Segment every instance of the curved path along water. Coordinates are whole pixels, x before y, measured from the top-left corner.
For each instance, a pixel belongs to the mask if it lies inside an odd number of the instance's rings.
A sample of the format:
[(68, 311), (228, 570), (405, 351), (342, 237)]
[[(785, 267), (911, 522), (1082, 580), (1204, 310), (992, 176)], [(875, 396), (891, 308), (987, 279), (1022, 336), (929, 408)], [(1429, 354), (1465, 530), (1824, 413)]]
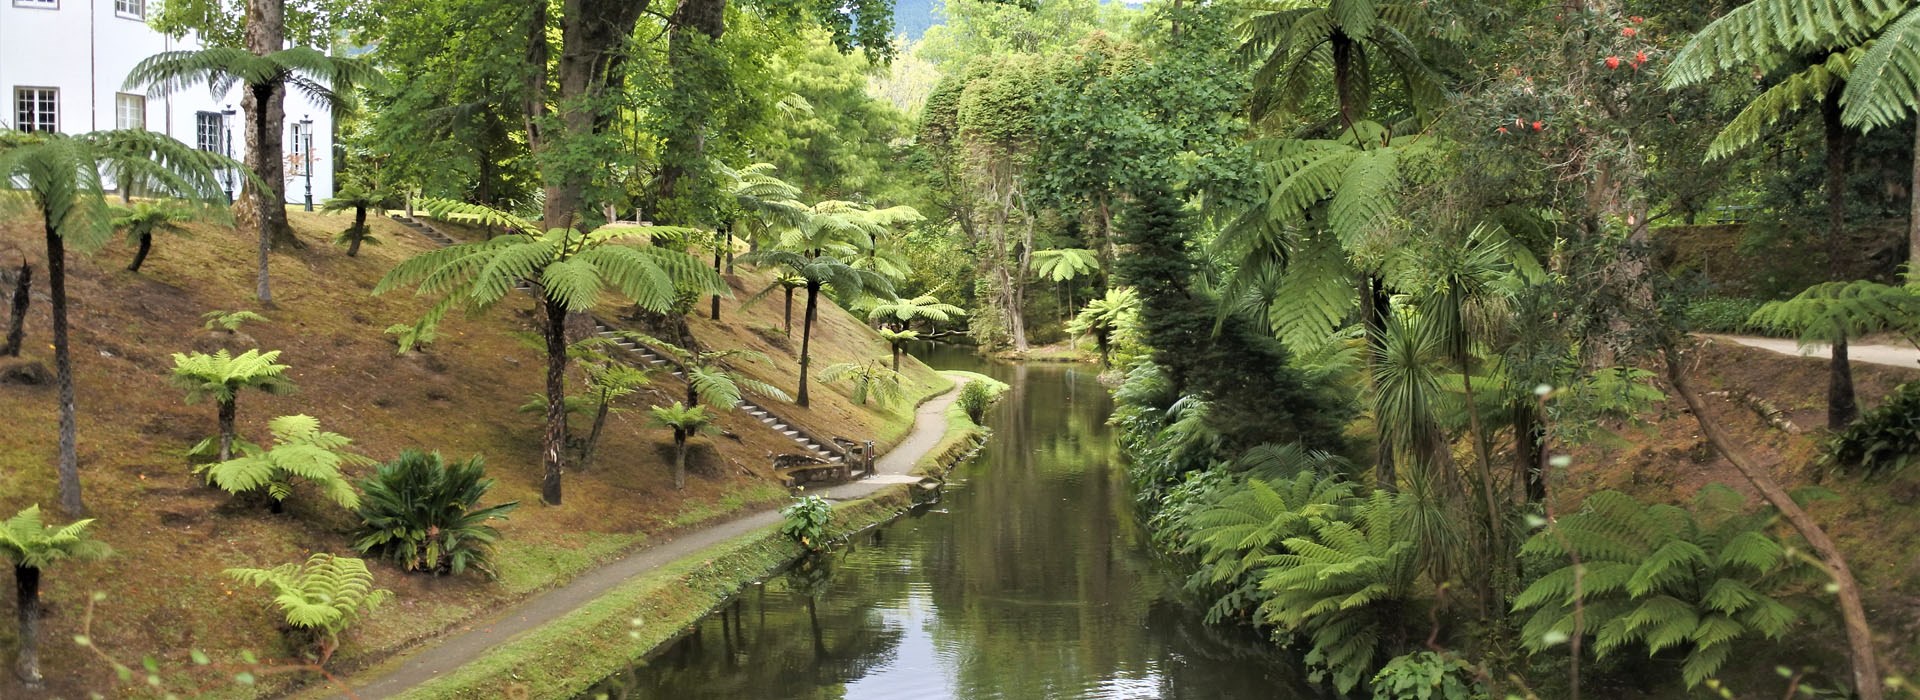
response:
[[(778, 511), (763, 511), (678, 534), (586, 573), (564, 585), (529, 598), (493, 619), (469, 623), (463, 631), (433, 642), (384, 675), (364, 683), (352, 682), (356, 695), (367, 700), (389, 697), (423, 684), (452, 671), (518, 635), (559, 618), (604, 595), (615, 586), (695, 552), (762, 529), (775, 526), (781, 521)], [(941, 440), (946, 428), (945, 411), (958, 396), (958, 390), (951, 390), (920, 405), (908, 438), (876, 460), (874, 477), (815, 491), (835, 501), (869, 496), (890, 484), (916, 481), (907, 472)]]

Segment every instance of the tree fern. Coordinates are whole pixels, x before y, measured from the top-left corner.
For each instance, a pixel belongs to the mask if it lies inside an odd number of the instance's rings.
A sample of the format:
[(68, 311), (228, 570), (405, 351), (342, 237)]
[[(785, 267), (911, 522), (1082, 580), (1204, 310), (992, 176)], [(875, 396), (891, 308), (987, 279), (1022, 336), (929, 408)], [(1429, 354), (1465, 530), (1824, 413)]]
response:
[(830, 383), (846, 381), (851, 384), (853, 389), (851, 396), (855, 403), (865, 406), (870, 398), (882, 405), (888, 405), (905, 398), (904, 379), (898, 372), (890, 369), (880, 359), (861, 362), (838, 363), (823, 369), (819, 376), (820, 381)]
[(1635, 645), (1654, 655), (1668, 649), (1685, 650), (1681, 676), (1690, 688), (1718, 672), (1738, 639), (1754, 634), (1778, 639), (1799, 618), (1791, 599), (1806, 592), (1820, 577), (1817, 568), (1766, 533), (1774, 518), (1770, 512), (1741, 514), (1742, 496), (1716, 485), (1700, 492), (1692, 510), (1661, 504), (1647, 505), (1619, 492), (1607, 491), (1588, 496), (1580, 512), (1565, 516), (1527, 540), (1521, 554), (1560, 562), (1577, 553), (1580, 563), (1563, 566), (1530, 583), (1513, 601), (1515, 611), (1533, 611), (1522, 629), (1526, 646), (1537, 654), (1573, 633), (1576, 600), (1583, 608), (1583, 634), (1594, 636), (1593, 653), (1601, 658)]
[(300, 629), (310, 630), (320, 635), (322, 664), (338, 645), (338, 636), (365, 615), (372, 613), (392, 596), (390, 591), (375, 588), (373, 577), (362, 560), (323, 553), (314, 553), (304, 564), (285, 564), (271, 569), (239, 568), (226, 569), (225, 575), (240, 582), (269, 589), (273, 593), (272, 604), (283, 613), (288, 624)]
[(1399, 623), (1398, 609), (1408, 596), (1418, 571), (1419, 550), (1394, 526), (1401, 507), (1394, 496), (1378, 491), (1353, 508), (1351, 518), (1313, 520), (1311, 532), (1288, 538), (1281, 543), (1285, 553), (1267, 556), (1259, 562), (1260, 590), (1270, 596), (1259, 606), (1258, 617), (1281, 634), (1292, 638), (1308, 649), (1304, 659), (1314, 670), (1314, 678), (1329, 678), (1341, 692), (1350, 691), (1373, 671), (1375, 660), (1388, 630)]
[(1749, 323), (1767, 329), (1795, 334), (1802, 345), (1830, 342), (1837, 336), (1855, 337), (1868, 333), (1891, 331), (1900, 333), (1920, 346), (1920, 295), (1910, 288), (1860, 280), (1815, 284), (1789, 300), (1770, 302), (1764, 305), (1749, 318)]
[(1666, 70), (1666, 84), (1670, 89), (1700, 83), (1721, 72), (1738, 67), (1753, 66), (1768, 72), (1794, 56), (1816, 55), (1838, 48), (1859, 45), (1878, 31), (1886, 19), (1909, 8), (1903, 0), (1757, 0), (1734, 8), (1699, 31), (1673, 58)]
[(327, 498), (344, 508), (353, 509), (359, 506), (360, 496), (341, 471), (344, 466), (364, 466), (374, 464), (373, 460), (345, 450), (353, 441), (341, 435), (320, 430), (317, 419), (302, 414), (276, 418), (268, 423), (276, 443), (270, 448), (246, 449), (241, 457), (206, 466), (196, 471), (205, 471), (210, 483), (235, 495), (264, 489), (277, 508), (291, 494), (295, 478), (310, 482), (319, 487)]
[(1708, 147), (1705, 159), (1711, 161), (1727, 157), (1761, 139), (1771, 127), (1804, 108), (1818, 105), (1832, 90), (1845, 86), (1855, 64), (1865, 52), (1862, 47), (1832, 53), (1822, 61), (1783, 78), (1749, 102), (1715, 137)]
[(1037, 278), (1057, 282), (1064, 282), (1097, 272), (1100, 268), (1099, 260), (1094, 251), (1085, 249), (1045, 249), (1033, 251), (1031, 256), (1033, 273)]

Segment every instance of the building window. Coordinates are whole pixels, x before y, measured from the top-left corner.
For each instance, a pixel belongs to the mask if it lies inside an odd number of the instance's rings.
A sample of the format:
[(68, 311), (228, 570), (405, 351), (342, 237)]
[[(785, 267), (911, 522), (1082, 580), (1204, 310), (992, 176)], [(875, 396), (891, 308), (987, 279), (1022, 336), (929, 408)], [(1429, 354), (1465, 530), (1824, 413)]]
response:
[(291, 124), (292, 129), (291, 136), (292, 144), (290, 160), (290, 169), (294, 175), (305, 175), (309, 164), (308, 150), (311, 144), (311, 124), (294, 120)]
[(116, 129), (146, 129), (146, 99), (143, 95), (124, 93), (116, 93), (115, 99), (116, 121)]
[(57, 108), (58, 96), (58, 88), (24, 87), (17, 87), (15, 93), (16, 110), (15, 129), (24, 132), (54, 132), (58, 130)]
[(145, 0), (114, 0), (115, 13), (119, 16), (134, 19), (144, 19), (144, 14)]
[(217, 112), (200, 111), (196, 113), (196, 136), (195, 147), (199, 150), (225, 154), (222, 142), (223, 122), (223, 115)]

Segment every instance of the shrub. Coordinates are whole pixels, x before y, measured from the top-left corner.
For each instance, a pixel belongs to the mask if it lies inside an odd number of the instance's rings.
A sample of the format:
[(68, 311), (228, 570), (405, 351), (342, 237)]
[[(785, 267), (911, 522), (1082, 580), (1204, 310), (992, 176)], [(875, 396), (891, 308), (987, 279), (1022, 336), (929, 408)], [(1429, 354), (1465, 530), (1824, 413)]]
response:
[(392, 596), (390, 591), (374, 588), (372, 577), (363, 560), (316, 552), (303, 564), (286, 564), (270, 569), (234, 568), (223, 572), (229, 577), (248, 584), (271, 589), (274, 595), (271, 603), (284, 613), (287, 623), (296, 629), (315, 635), (319, 653), (319, 662), (324, 664), (338, 645), (338, 636), (365, 614), (370, 613)]
[(476, 506), (495, 483), (484, 477), (484, 460), (478, 456), (448, 465), (440, 454), (408, 449), (359, 483), (364, 494), (358, 513), (362, 523), (355, 535), (355, 549), (363, 554), (385, 558), (410, 571), (459, 575), (470, 567), (493, 577), (490, 559), (493, 545), (501, 535), (488, 521), (502, 518), (519, 505), (517, 501), (480, 508)]
[(784, 520), (779, 532), (813, 552), (824, 548), (827, 529), (832, 517), (831, 503), (816, 494), (796, 499), (781, 511)]
[(984, 417), (984, 413), (992, 404), (994, 397), (994, 393), (991, 387), (984, 382), (978, 381), (969, 381), (962, 388), (957, 400), (960, 406), (970, 420), (976, 424), (982, 424)]
[(341, 435), (320, 430), (317, 419), (302, 414), (274, 418), (268, 425), (277, 443), (269, 450), (242, 444), (242, 456), (196, 469), (196, 473), (205, 472), (210, 482), (235, 496), (264, 488), (270, 498), (273, 511), (279, 513), (281, 501), (291, 495), (293, 479), (297, 477), (313, 483), (331, 500), (345, 508), (354, 509), (359, 506), (359, 495), (340, 471), (343, 465), (371, 465), (374, 460), (346, 451), (352, 440)]
[(1394, 657), (1372, 679), (1373, 700), (1479, 700), (1486, 697), (1471, 679), (1464, 677), (1469, 670), (1460, 661), (1432, 652), (1420, 652)]
[(1868, 412), (1829, 441), (1825, 461), (1843, 470), (1859, 469), (1871, 474), (1891, 472), (1903, 468), (1916, 453), (1920, 453), (1920, 383), (1901, 384), (1880, 406)]
[(1694, 331), (1721, 333), (1749, 333), (1760, 330), (1748, 320), (1764, 304), (1760, 300), (1734, 297), (1707, 297), (1690, 302), (1684, 310), (1686, 325)]

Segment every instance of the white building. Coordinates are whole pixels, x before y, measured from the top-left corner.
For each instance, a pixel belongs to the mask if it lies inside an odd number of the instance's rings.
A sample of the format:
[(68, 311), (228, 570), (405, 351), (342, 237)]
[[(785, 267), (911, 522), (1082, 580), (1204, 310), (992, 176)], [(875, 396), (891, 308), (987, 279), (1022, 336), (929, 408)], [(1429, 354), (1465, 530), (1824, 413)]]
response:
[[(147, 0), (0, 0), (0, 89), (9, 102), (0, 122), (14, 129), (74, 133), (121, 128), (141, 128), (162, 132), (196, 148), (223, 153), (243, 160), (247, 132), (239, 109), (241, 87), (217, 98), (208, 89), (194, 88), (166, 98), (148, 98), (141, 88), (128, 89), (123, 83), (135, 64), (158, 52), (200, 48), (194, 38), (173, 39), (146, 25)], [(286, 97), (285, 154), (288, 159), (286, 192), (289, 204), (304, 204), (309, 180), (308, 159), (311, 154), (311, 190), (316, 205), (329, 197), (333, 189), (332, 113), (295, 91)]]

